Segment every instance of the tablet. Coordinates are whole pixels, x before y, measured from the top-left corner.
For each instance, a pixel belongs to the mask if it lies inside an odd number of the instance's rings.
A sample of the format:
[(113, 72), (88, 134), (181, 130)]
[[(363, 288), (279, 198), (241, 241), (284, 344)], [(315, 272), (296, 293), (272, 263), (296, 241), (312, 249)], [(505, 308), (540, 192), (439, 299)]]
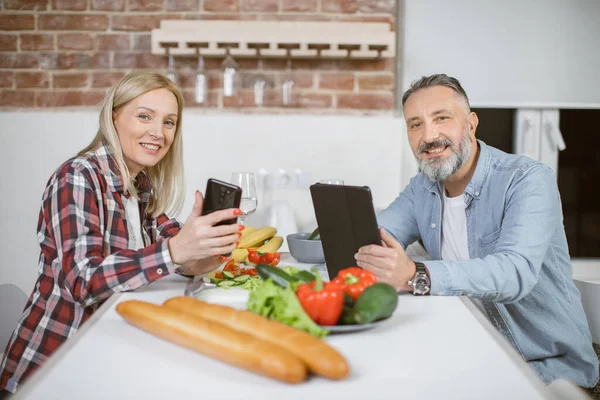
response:
[(340, 270), (352, 266), (356, 266), (356, 261), (354, 257), (360, 247), (371, 244), (381, 245), (381, 239), (375, 213), (370, 188), (365, 186), (357, 186), (335, 185), (317, 183), (310, 186), (311, 195), (323, 248), (327, 270), (330, 278), (334, 278)]

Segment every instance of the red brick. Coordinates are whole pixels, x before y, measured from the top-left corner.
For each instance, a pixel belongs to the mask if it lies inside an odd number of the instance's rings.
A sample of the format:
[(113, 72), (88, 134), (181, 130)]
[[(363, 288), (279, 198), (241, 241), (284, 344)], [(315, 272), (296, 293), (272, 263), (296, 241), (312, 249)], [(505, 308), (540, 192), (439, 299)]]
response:
[(322, 0), (321, 10), (324, 12), (341, 13), (356, 13), (359, 9), (359, 0)]
[(20, 89), (21, 88), (49, 88), (49, 83), (50, 81), (48, 73), (44, 72), (16, 72), (15, 77), (16, 87)]
[(96, 42), (98, 50), (109, 51), (116, 51), (129, 50), (131, 46), (131, 42), (129, 34), (103, 34), (96, 36)]
[(92, 78), (92, 82), (91, 86), (94, 88), (101, 88), (110, 87), (117, 83), (125, 74), (124, 72), (93, 72)]
[(167, 57), (163, 56), (146, 53), (138, 54), (130, 54), (114, 53), (114, 68), (127, 68), (131, 69), (144, 68), (148, 68), (167, 69)]
[(55, 64), (47, 69), (106, 69), (110, 68), (110, 58), (109, 53), (95, 53), (91, 54), (83, 53), (58, 53), (56, 56)]
[(359, 11), (362, 13), (386, 13), (395, 14), (395, 6), (396, 0), (363, 0), (359, 2)]
[(127, 10), (132, 11), (161, 11), (163, 8), (163, 0), (128, 0), (127, 6)]
[(239, 12), (240, 10), (239, 0), (204, 0), (204, 11), (227, 12)]
[(31, 69), (38, 68), (40, 65), (40, 60), (41, 58), (39, 53), (0, 53), (0, 68), (7, 69), (20, 69), (24, 68)]
[[(307, 74), (306, 72), (294, 71), (293, 74), (294, 85), (293, 87), (294, 89), (303, 88), (312, 88), (314, 80), (314, 74), (309, 72)], [(288, 79), (288, 73), (284, 71), (280, 75), (278, 82), (279, 82), (279, 86)]]
[(134, 50), (149, 51), (151, 50), (151, 34), (136, 34), (138, 35), (134, 35), (134, 41), (133, 48)]
[(240, 0), (241, 4), (241, 11), (246, 12), (277, 12), (279, 8), (279, 0)]
[(319, 89), (345, 90), (354, 90), (354, 74), (346, 74), (334, 73), (332, 74), (321, 74), (319, 80)]
[(54, 34), (21, 34), (20, 39), (20, 47), (21, 51), (27, 50), (31, 51), (48, 50), (54, 50)]
[(394, 88), (394, 74), (382, 74), (380, 75), (376, 75), (358, 76), (357, 78), (359, 90), (389, 90)]
[(17, 35), (9, 34), (1, 34), (0, 32), (0, 51), (16, 51), (17, 49)]
[[(292, 59), (292, 71), (297, 72), (295, 71), (333, 70), (337, 69), (337, 61), (330, 59), (314, 58), (316, 59)], [(285, 70), (287, 66), (287, 60), (283, 58), (275, 58), (271, 59), (265, 59), (263, 62), (263, 69), (280, 70)]]
[(88, 83), (88, 74), (79, 72), (77, 73), (53, 73), (53, 88), (79, 88), (86, 87)]
[(393, 94), (389, 93), (376, 94), (356, 93), (351, 94), (337, 94), (337, 107), (340, 108), (374, 110), (393, 110), (394, 102)]
[(324, 94), (296, 92), (297, 93), (293, 93), (292, 103), (292, 107), (301, 108), (330, 108), (332, 105), (332, 96), (328, 94)]
[(57, 34), (57, 46), (59, 50), (94, 50), (94, 38), (91, 34), (75, 33), (68, 33), (66, 34)]
[(147, 31), (159, 28), (160, 22), (161, 20), (170, 19), (180, 19), (180, 16), (171, 14), (143, 14), (139, 15), (112, 15), (112, 29), (119, 31)]
[(4, 0), (4, 9), (17, 10), (46, 10), (48, 5), (48, 0)]
[(339, 60), (338, 65), (339, 70), (346, 71), (386, 71), (393, 72), (395, 67), (394, 58), (381, 58), (383, 59), (369, 60)]
[(223, 96), (223, 107), (228, 108), (243, 108), (254, 107), (254, 95), (252, 91), (246, 90), (242, 91), (238, 90), (235, 95), (236, 96), (228, 97)]
[[(196, 14), (184, 15), (182, 19), (191, 20), (255, 20), (259, 19), (257, 14), (249, 14), (245, 13), (241, 14), (225, 13), (211, 13), (207, 14)], [(262, 19), (264, 15), (261, 15), (261, 19)]]
[(82, 10), (86, 10), (88, 6), (88, 0), (52, 0), (52, 10), (75, 10), (79, 11)]
[[(195, 88), (196, 78), (196, 71), (188, 69), (177, 71), (177, 78), (179, 87), (184, 88)], [(220, 89), (222, 86), (222, 75), (220, 71), (206, 71), (207, 83), (208, 89)]]
[(0, 31), (15, 30), (31, 30), (35, 29), (35, 24), (34, 15), (30, 14), (20, 14), (2, 13), (2, 17), (0, 19)]
[(196, 107), (194, 108), (207, 107), (212, 107), (216, 108), (219, 107), (219, 101), (220, 95), (219, 91), (208, 91), (207, 101), (205, 105), (200, 105), (196, 103), (195, 98), (195, 94), (193, 90), (189, 89), (182, 90), (184, 100), (185, 108)]
[(125, 7), (125, 0), (91, 0), (90, 8), (93, 10), (110, 11), (124, 11)]
[(85, 31), (104, 30), (108, 29), (108, 18), (106, 15), (92, 14), (40, 14), (38, 17), (38, 26), (40, 30), (81, 30)]
[(317, 0), (283, 0), (282, 6), (282, 10), (288, 12), (316, 12), (317, 8)]
[(311, 13), (301, 14), (282, 13), (282, 14), (260, 14), (260, 20), (271, 21), (306, 21), (311, 22), (330, 21), (337, 20), (338, 16), (323, 14), (315, 14)]
[(11, 71), (0, 71), (0, 88), (12, 88), (14, 79), (14, 73)]
[(80, 106), (96, 106), (104, 99), (104, 91), (100, 90), (95, 90), (93, 91), (44, 91), (36, 93), (36, 102), (38, 107), (57, 107)]
[(33, 91), (11, 90), (0, 90), (0, 107), (35, 107), (35, 96)]
[(166, 0), (166, 11), (197, 11), (201, 8), (199, 6), (200, 0)]

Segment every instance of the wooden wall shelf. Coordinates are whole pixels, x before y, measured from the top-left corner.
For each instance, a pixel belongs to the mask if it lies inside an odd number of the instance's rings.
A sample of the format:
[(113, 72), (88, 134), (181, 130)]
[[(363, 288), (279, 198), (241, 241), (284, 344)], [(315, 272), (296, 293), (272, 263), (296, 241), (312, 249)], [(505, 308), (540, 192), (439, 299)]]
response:
[(395, 56), (395, 33), (391, 31), (389, 23), (359, 22), (315, 22), (293, 21), (197, 21), (163, 20), (160, 24), (160, 29), (152, 29), (151, 44), (152, 54), (166, 54), (168, 50), (174, 56), (196, 55), (198, 50), (204, 57), (224, 57), (228, 47), (232, 56), (237, 58), (252, 57), (279, 58), (285, 57), (300, 58), (340, 58), (363, 59), (391, 58)]

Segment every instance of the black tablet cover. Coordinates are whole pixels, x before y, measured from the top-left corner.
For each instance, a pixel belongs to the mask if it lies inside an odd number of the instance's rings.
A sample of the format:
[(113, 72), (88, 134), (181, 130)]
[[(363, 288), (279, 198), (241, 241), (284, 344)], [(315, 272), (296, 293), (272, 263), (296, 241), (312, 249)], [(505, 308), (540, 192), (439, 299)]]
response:
[(323, 248), (327, 268), (330, 279), (334, 278), (340, 270), (352, 266), (356, 266), (356, 261), (354, 257), (360, 247), (371, 244), (381, 245), (381, 238), (379, 232), (370, 189), (365, 186), (332, 185), (317, 183), (310, 186), (311, 195)]

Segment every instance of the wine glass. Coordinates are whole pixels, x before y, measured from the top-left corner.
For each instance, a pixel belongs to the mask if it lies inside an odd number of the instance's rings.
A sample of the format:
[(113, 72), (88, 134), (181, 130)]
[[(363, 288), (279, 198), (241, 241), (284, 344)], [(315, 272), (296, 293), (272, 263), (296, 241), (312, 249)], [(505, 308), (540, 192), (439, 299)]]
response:
[(244, 225), (245, 218), (254, 213), (257, 207), (257, 198), (254, 174), (249, 172), (234, 172), (232, 175), (231, 182), (242, 189), (242, 196), (240, 204), (240, 209), (242, 213), (239, 218), (239, 224)]

